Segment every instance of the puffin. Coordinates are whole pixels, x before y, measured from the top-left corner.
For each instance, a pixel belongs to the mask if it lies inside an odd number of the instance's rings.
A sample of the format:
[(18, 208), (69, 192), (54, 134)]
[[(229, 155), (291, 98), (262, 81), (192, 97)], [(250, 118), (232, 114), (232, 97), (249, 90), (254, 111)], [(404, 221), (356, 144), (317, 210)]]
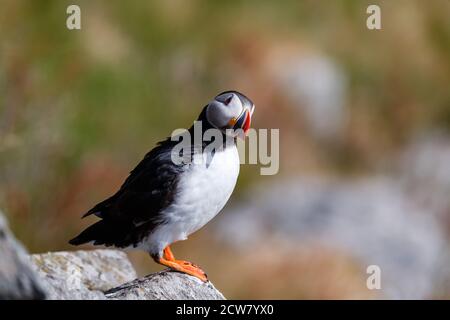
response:
[[(176, 271), (196, 277), (204, 282), (208, 281), (207, 275), (199, 266), (188, 261), (176, 259), (170, 247), (173, 243), (187, 239), (189, 235), (203, 227), (220, 212), (228, 201), (236, 185), (240, 168), (240, 161), (236, 144), (238, 138), (245, 139), (249, 131), (255, 106), (249, 98), (237, 91), (226, 91), (219, 94), (203, 108), (197, 120), (197, 124), (201, 124), (201, 138), (190, 139), (189, 147), (184, 150), (183, 158), (191, 161), (174, 161), (172, 155), (179, 141), (171, 136), (159, 142), (144, 157), (130, 173), (116, 193), (97, 204), (84, 214), (82, 218), (93, 215), (100, 219), (68, 242), (73, 245), (89, 243), (125, 249), (134, 249), (146, 251), (155, 262)], [(209, 130), (215, 130), (223, 142), (208, 138), (204, 134)], [(196, 132), (194, 123), (187, 132), (193, 136)], [(215, 148), (208, 148), (215, 141)]]

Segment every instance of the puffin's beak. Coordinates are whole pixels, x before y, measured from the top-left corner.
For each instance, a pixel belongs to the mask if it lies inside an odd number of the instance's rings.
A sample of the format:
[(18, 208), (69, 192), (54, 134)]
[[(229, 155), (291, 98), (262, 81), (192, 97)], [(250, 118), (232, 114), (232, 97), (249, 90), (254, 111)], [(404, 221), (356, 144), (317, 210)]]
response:
[(244, 134), (238, 135), (244, 140), (250, 128), (251, 124), (251, 118), (254, 111), (254, 105), (250, 108), (245, 108), (241, 114), (235, 121), (233, 128), (235, 130), (242, 129), (243, 133)]

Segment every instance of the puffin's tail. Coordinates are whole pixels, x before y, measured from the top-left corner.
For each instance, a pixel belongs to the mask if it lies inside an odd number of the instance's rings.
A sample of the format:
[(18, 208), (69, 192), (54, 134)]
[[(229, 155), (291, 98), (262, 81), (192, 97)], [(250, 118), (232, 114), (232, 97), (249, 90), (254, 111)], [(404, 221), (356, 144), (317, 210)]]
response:
[(99, 245), (103, 244), (107, 245), (112, 245), (111, 238), (114, 234), (111, 229), (109, 225), (106, 224), (104, 220), (101, 220), (96, 223), (92, 225), (87, 228), (76, 237), (70, 240), (68, 244), (75, 245), (79, 245), (94, 241), (94, 245)]

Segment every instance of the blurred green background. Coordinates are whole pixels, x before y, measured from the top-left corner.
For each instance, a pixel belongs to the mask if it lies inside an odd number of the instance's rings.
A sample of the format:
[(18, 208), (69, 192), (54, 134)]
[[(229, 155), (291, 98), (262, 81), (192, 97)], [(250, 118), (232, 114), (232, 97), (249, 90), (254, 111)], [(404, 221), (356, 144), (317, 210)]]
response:
[[(293, 176), (312, 175), (336, 181), (369, 177), (382, 172), (390, 176), (398, 153), (424, 134), (437, 130), (445, 135), (450, 127), (450, 2), (443, 0), (421, 1), (181, 1), (48, 1), (0, 0), (0, 207), (4, 209), (14, 232), (31, 252), (73, 250), (66, 241), (96, 219), (80, 220), (80, 216), (94, 204), (116, 190), (132, 168), (154, 144), (177, 128), (190, 126), (204, 105), (219, 92), (230, 89), (241, 91), (254, 101), (257, 108), (253, 122), (255, 128), (280, 128), (280, 173), (276, 176), (259, 176), (259, 166), (244, 165), (232, 203), (238, 203), (258, 186), (270, 186)], [(268, 250), (252, 248), (253, 260), (241, 262), (248, 254), (233, 249), (214, 237), (216, 228), (207, 227), (173, 248), (176, 254), (203, 266), (214, 283), (228, 298), (321, 298), (374, 297), (365, 288), (364, 274), (346, 258), (324, 249), (292, 254), (279, 259), (297, 263), (276, 265), (271, 277), (264, 275)], [(292, 66), (312, 66), (307, 61), (319, 61), (319, 66), (332, 66), (317, 76), (332, 77), (329, 101), (333, 104), (335, 92), (339, 109), (326, 109), (330, 102), (322, 102), (319, 87), (319, 106), (325, 105), (323, 112), (316, 116), (308, 114), (308, 90), (308, 80), (296, 84)], [(372, 32), (366, 28), (366, 9), (369, 4), (379, 4), (382, 11), (382, 30)], [(81, 6), (82, 30), (69, 31), (66, 27), (66, 8), (70, 3)], [(160, 269), (145, 253), (129, 253), (141, 275)], [(310, 128), (315, 118), (335, 118), (335, 113), (342, 117), (332, 131)], [(321, 283), (324, 273), (335, 285)], [(432, 290), (425, 297), (441, 295)]]

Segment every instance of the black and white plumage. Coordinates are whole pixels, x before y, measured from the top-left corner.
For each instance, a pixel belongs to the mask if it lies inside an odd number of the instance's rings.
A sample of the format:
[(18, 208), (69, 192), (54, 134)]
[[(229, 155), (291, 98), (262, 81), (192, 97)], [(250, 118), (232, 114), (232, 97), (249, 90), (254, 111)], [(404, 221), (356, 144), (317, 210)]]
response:
[[(177, 270), (191, 274), (205, 280), (201, 275), (202, 271), (192, 264), (175, 260), (168, 246), (176, 241), (185, 240), (192, 233), (198, 230), (218, 214), (227, 202), (233, 191), (238, 177), (240, 164), (236, 144), (236, 132), (229, 129), (240, 129), (246, 133), (249, 128), (254, 106), (250, 99), (235, 91), (227, 91), (216, 96), (202, 111), (197, 121), (201, 121), (203, 134), (208, 129), (218, 130), (224, 142), (216, 149), (211, 152), (194, 152), (200, 150), (206, 150), (210, 141), (201, 140), (201, 146), (195, 144), (195, 139), (191, 138), (191, 163), (175, 164), (171, 157), (172, 149), (179, 143), (168, 138), (151, 150), (130, 174), (121, 187), (113, 196), (99, 203), (86, 213), (83, 217), (94, 214), (101, 219), (69, 242), (74, 245), (92, 242), (96, 245), (115, 246), (121, 248), (137, 248), (147, 251), (158, 262)], [(194, 125), (188, 130), (193, 138), (194, 132)], [(200, 156), (204, 161), (198, 161)], [(231, 139), (232, 143), (225, 143)]]

